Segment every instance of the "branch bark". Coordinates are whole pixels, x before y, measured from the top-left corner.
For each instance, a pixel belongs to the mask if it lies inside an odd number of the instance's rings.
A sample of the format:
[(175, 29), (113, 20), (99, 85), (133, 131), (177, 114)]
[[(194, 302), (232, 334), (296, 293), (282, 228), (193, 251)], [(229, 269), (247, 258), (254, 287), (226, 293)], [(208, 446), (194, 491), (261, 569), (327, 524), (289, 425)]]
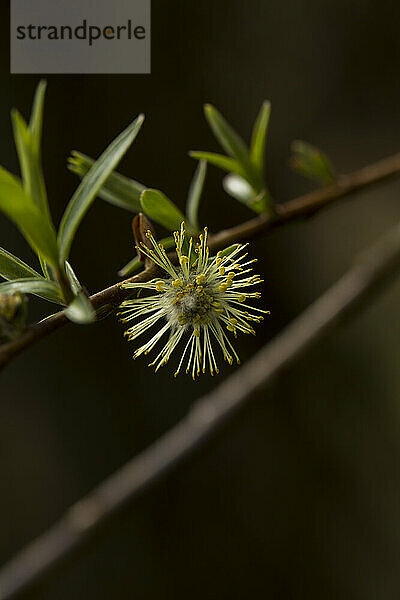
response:
[(330, 289), (246, 364), (207, 395), (197, 402), (185, 418), (151, 446), (128, 463), (97, 487), (93, 492), (70, 508), (60, 521), (46, 533), (31, 543), (18, 555), (0, 570), (0, 600), (13, 600), (60, 565), (127, 505), (136, 499), (152, 486), (164, 478), (203, 447), (236, 413), (248, 405), (254, 393), (273, 381), (276, 376), (335, 326), (344, 321), (362, 302), (370, 301), (383, 284), (393, 280), (400, 270), (400, 225), (371, 250), (360, 264), (356, 265)]
[[(289, 222), (304, 219), (312, 216), (318, 211), (334, 202), (347, 197), (354, 193), (372, 185), (379, 183), (395, 175), (400, 174), (400, 153), (394, 155), (354, 172), (339, 177), (335, 183), (302, 196), (283, 204), (277, 205), (275, 215), (261, 215), (237, 226), (220, 232), (209, 237), (209, 245), (212, 250), (226, 247), (235, 242), (254, 238)], [(69, 322), (65, 315), (61, 312), (31, 326), (18, 339), (0, 347), (0, 371), (15, 357), (41, 339)], [(127, 296), (128, 292), (120, 287), (120, 282), (97, 293), (90, 298), (96, 311), (108, 307), (116, 309)], [(147, 269), (126, 282), (145, 282), (155, 276), (155, 270)]]

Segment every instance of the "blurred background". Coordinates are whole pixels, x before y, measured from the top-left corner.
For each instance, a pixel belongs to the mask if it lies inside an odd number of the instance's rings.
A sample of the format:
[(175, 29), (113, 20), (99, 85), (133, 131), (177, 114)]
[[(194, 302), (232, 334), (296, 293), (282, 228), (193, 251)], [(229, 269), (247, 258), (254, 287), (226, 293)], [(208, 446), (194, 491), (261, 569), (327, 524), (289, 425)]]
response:
[[(269, 598), (397, 599), (400, 591), (400, 369), (399, 285), (392, 287), (368, 309), (317, 346), (267, 390), (198, 457), (148, 493), (58, 573), (24, 596), (27, 600), (134, 598), (138, 600)], [(300, 137), (318, 146), (330, 156), (339, 172), (351, 171), (400, 150), (400, 5), (390, 0), (297, 0), (273, 1), (152, 0), (152, 74), (144, 76), (49, 76), (44, 129), (44, 166), (53, 216), (58, 221), (78, 182), (66, 169), (66, 159), (73, 148), (95, 156), (140, 112), (146, 112), (146, 124), (118, 170), (148, 185), (162, 190), (182, 208), (196, 163), (186, 155), (190, 149), (219, 150), (202, 114), (203, 102), (214, 103), (247, 139), (263, 99), (273, 101), (267, 155), (268, 184), (277, 201), (284, 202), (313, 187), (288, 168), (290, 141)], [(0, 557), (1, 563), (50, 526), (73, 503), (185, 415), (192, 403), (217, 382), (206, 376), (194, 384), (189, 378), (172, 379), (172, 366), (155, 376), (143, 360), (133, 362), (120, 325), (113, 319), (88, 327), (67, 326), (19, 357), (0, 376)], [(369, 245), (400, 218), (400, 178), (362, 193), (323, 212), (311, 220), (283, 228), (252, 244), (251, 253), (260, 258), (259, 269), (265, 279), (265, 301), (273, 314), (252, 339), (239, 338), (238, 347), (244, 362), (335, 281)], [(97, 199), (80, 229), (70, 258), (80, 278), (92, 293), (117, 280), (117, 270), (134, 255), (129, 214)], [(9, 76), (8, 2), (0, 6), (0, 42), (0, 163), (16, 173), (17, 165), (8, 111), (15, 105), (28, 117), (38, 76)], [(252, 214), (221, 191), (221, 173), (210, 167), (200, 218), (213, 232), (249, 218)], [(11, 223), (0, 216), (1, 245), (28, 261), (33, 260), (28, 247)], [(48, 314), (49, 306), (31, 299), (30, 320)], [(220, 381), (232, 371), (226, 366), (218, 377)]]

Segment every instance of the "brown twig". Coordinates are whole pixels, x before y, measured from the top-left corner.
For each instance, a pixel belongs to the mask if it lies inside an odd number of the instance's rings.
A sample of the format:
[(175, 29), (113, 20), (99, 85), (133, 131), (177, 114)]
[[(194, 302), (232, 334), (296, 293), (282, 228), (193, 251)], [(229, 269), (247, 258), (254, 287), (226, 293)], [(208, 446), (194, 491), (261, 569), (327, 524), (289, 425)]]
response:
[(263, 214), (227, 230), (223, 230), (210, 238), (210, 245), (213, 249), (229, 245), (236, 241), (252, 238), (263, 234), (274, 228), (278, 227), (290, 222), (308, 218), (337, 200), (345, 198), (356, 192), (381, 182), (393, 176), (400, 174), (400, 153), (399, 153), (346, 175), (339, 176), (333, 184), (304, 195), (285, 203), (276, 205), (276, 212), (274, 217)]
[(370, 300), (383, 284), (393, 279), (400, 269), (400, 225), (389, 235), (331, 288), (245, 365), (198, 402), (185, 418), (151, 446), (129, 462), (96, 488), (93, 492), (70, 508), (60, 521), (46, 533), (30, 544), (18, 555), (0, 570), (0, 600), (13, 600), (62, 563), (89, 539), (116, 514), (200, 449), (223, 425), (248, 404), (255, 391), (268, 384), (290, 364), (336, 325), (343, 322), (364, 301)]
[[(276, 211), (274, 215), (261, 215), (232, 228), (210, 236), (209, 245), (212, 250), (225, 247), (235, 242), (253, 238), (286, 223), (310, 217), (323, 208), (340, 199), (347, 197), (355, 192), (387, 179), (392, 176), (400, 174), (400, 153), (346, 175), (340, 176), (333, 184), (297, 198), (284, 204), (276, 205)], [(63, 313), (58, 313), (28, 328), (26, 332), (16, 340), (0, 347), (0, 370), (4, 368), (13, 358), (42, 338), (69, 322)], [(127, 297), (128, 291), (122, 289), (120, 282), (92, 296), (91, 300), (97, 311), (108, 306), (115, 308)], [(152, 278), (156, 273), (152, 270), (147, 269), (138, 275), (125, 281), (145, 282)]]

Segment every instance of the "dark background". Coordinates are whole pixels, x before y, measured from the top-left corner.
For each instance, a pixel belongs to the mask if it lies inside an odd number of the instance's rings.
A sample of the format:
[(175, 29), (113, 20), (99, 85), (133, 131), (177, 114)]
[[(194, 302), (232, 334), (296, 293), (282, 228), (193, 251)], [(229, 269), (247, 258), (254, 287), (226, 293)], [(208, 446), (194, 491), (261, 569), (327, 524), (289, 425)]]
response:
[[(140, 500), (59, 573), (23, 597), (29, 600), (239, 598), (307, 599), (312, 598), (397, 599), (400, 591), (400, 456), (399, 285), (297, 362), (202, 454)], [(145, 126), (119, 169), (150, 186), (160, 188), (182, 208), (195, 164), (187, 155), (188, 149), (218, 149), (202, 115), (202, 103), (213, 102), (247, 139), (262, 100), (271, 99), (273, 107), (267, 154), (268, 182), (275, 199), (285, 201), (312, 187), (288, 169), (289, 145), (294, 138), (306, 139), (326, 150), (340, 173), (355, 169), (400, 150), (400, 5), (392, 0), (288, 0), (281, 2), (258, 0), (153, 0), (152, 76), (48, 76), (44, 140), (44, 164), (53, 216), (58, 221), (78, 181), (66, 169), (66, 158), (73, 148), (96, 156), (140, 112), (146, 112)], [(75, 501), (174, 424), (215, 381), (205, 376), (194, 385), (186, 376), (173, 380), (171, 367), (154, 376), (143, 360), (133, 363), (119, 324), (112, 320), (88, 328), (68, 326), (28, 351), (0, 374), (0, 558), (2, 562), (53, 523)], [(308, 221), (277, 230), (251, 246), (266, 281), (264, 298), (273, 315), (253, 339), (238, 339), (239, 352), (245, 361), (343, 273), (370, 244), (397, 221), (400, 215), (398, 180), (361, 193)], [(83, 222), (73, 247), (72, 262), (84, 284), (93, 292), (115, 281), (117, 270), (133, 256), (129, 214), (98, 200)], [(9, 76), (8, 8), (1, 3), (0, 164), (17, 172), (9, 115), (12, 105), (28, 116), (38, 76)], [(202, 222), (215, 231), (250, 217), (249, 212), (221, 192), (221, 174), (211, 167), (201, 211)], [(34, 260), (20, 235), (6, 219), (0, 216), (1, 245), (29, 261)], [(49, 310), (48, 305), (31, 300), (32, 320)], [(229, 368), (223, 368), (219, 380), (229, 375)]]

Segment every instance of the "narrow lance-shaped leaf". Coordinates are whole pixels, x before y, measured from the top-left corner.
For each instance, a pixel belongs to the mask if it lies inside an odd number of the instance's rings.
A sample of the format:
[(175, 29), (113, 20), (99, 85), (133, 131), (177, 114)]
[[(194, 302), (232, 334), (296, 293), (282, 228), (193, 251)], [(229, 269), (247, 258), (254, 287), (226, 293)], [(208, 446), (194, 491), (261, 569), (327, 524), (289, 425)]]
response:
[(49, 264), (57, 265), (58, 259), (58, 249), (54, 229), (48, 219), (43, 215), (39, 209), (26, 194), (19, 180), (13, 176), (0, 166), (0, 208), (19, 228), (29, 243), (36, 252), (44, 257)]
[(68, 261), (66, 261), (65, 264), (65, 269), (67, 277), (71, 286), (71, 288), (75, 295), (76, 295), (82, 290), (82, 286), (79, 281), (72, 267)]
[(0, 247), (0, 276), (8, 280), (27, 278), (37, 278), (41, 279), (41, 275), (20, 259), (4, 249)]
[(41, 155), (40, 148), (43, 116), (45, 84), (42, 82), (39, 86), (35, 96), (34, 105), (31, 120), (29, 128), (25, 121), (18, 111), (14, 109), (12, 112), (12, 117), (14, 132), (14, 136), (20, 162), (21, 169), (24, 188), (26, 192), (46, 215), (50, 219), (47, 197), (41, 164)]
[(208, 103), (204, 108), (206, 118), (214, 134), (220, 143), (221, 145), (230, 156), (236, 158), (240, 163), (248, 163), (248, 149), (244, 141), (228, 123), (217, 109)]
[(145, 117), (141, 114), (127, 129), (118, 136), (94, 164), (82, 181), (68, 205), (61, 222), (59, 233), (60, 259), (62, 264), (68, 257), (73, 239), (81, 221), (103, 185), (109, 176), (116, 167), (136, 137), (141, 127)]
[(80, 324), (88, 324), (94, 322), (96, 318), (96, 314), (95, 311), (86, 295), (82, 292), (80, 292), (69, 305), (65, 310), (65, 313), (69, 320), (75, 323)]
[(0, 283), (0, 293), (9, 294), (16, 292), (19, 292), (25, 294), (32, 294), (57, 304), (62, 304), (63, 302), (60, 296), (59, 289), (56, 283), (52, 281), (49, 281), (43, 278), (24, 278)]
[(129, 276), (139, 271), (144, 267), (144, 263), (140, 260), (138, 256), (135, 256), (132, 260), (119, 270), (118, 274), (119, 276), (124, 278)]
[(42, 135), (43, 117), (44, 105), (45, 94), (47, 85), (45, 80), (41, 80), (38, 85), (36, 91), (34, 100), (33, 105), (29, 127), (32, 137), (34, 144), (34, 149), (36, 152), (40, 152), (41, 143)]
[(33, 197), (32, 191), (31, 164), (31, 150), (30, 146), (31, 142), (30, 138), (30, 134), (26, 124), (23, 118), (17, 110), (14, 108), (11, 112), (15, 145), (16, 147), (19, 160), (21, 175), (24, 187), (25, 190), (28, 196)]
[[(14, 132), (14, 136), (19, 158), (23, 184), (27, 196), (33, 200), (43, 213), (44, 218), (50, 220), (50, 215), (48, 210), (47, 197), (39, 159), (38, 151), (34, 150), (34, 144), (31, 133), (22, 117), (17, 110), (12, 110), (12, 117)], [(49, 273), (44, 260), (40, 255), (39, 257), (43, 271), (49, 279)]]
[[(220, 254), (221, 258), (224, 257), (228, 256), (240, 245), (238, 244), (234, 244), (220, 251)], [(208, 261), (210, 264), (214, 259), (214, 257), (210, 257)]]
[(245, 179), (246, 179), (246, 173), (241, 164), (237, 160), (215, 153), (199, 151), (192, 151), (188, 154), (196, 160), (205, 161), (229, 173), (235, 173)]
[(246, 205), (249, 208), (258, 214), (263, 213), (272, 202), (272, 200), (267, 189), (265, 189), (258, 193), (256, 193), (246, 180), (234, 174), (228, 174), (223, 180), (223, 186), (226, 192), (234, 198)]
[(258, 116), (253, 131), (250, 152), (251, 159), (258, 172), (263, 176), (265, 157), (266, 139), (270, 117), (271, 110), (271, 106), (270, 102), (266, 101), (263, 104)]
[[(37, 202), (48, 215), (51, 220), (44, 177), (42, 169), (41, 148), (45, 94), (47, 86), (46, 81), (42, 80), (38, 84), (34, 99), (29, 128), (31, 135), (33, 149), (36, 160), (34, 161), (33, 178), (36, 182), (36, 186), (38, 191), (37, 196)], [(52, 274), (43, 258), (39, 257), (43, 273), (48, 279), (52, 278)]]
[(243, 178), (235, 174), (231, 173), (224, 177), (223, 182), (223, 186), (226, 192), (234, 198), (246, 205), (250, 205), (255, 199), (257, 195), (254, 190), (247, 181)]
[(249, 182), (253, 186), (258, 190), (261, 184), (260, 179), (256, 170), (251, 162), (248, 148), (243, 140), (229, 124), (219, 112), (216, 108), (208, 104), (204, 109), (207, 120), (214, 134), (227, 153), (238, 161), (242, 167)]
[(293, 155), (291, 160), (291, 164), (294, 169), (301, 174), (324, 185), (331, 183), (335, 180), (335, 173), (332, 165), (328, 157), (321, 150), (306, 142), (297, 140), (292, 143), (292, 149)]
[(198, 212), (205, 181), (207, 170), (207, 165), (206, 161), (200, 161), (191, 184), (189, 191), (187, 203), (187, 214), (190, 225), (197, 231), (199, 230)]
[[(137, 213), (141, 211), (140, 199), (140, 195), (147, 188), (144, 185), (130, 178), (124, 176), (114, 171), (104, 183), (102, 188), (98, 191), (98, 196), (111, 204), (124, 209)], [(93, 165), (95, 160), (79, 152), (73, 152), (69, 160), (68, 168), (74, 173), (81, 177), (85, 176)]]
[[(47, 196), (41, 163), (41, 144), (44, 100), (46, 85), (45, 81), (41, 81), (37, 88), (34, 100), (29, 128), (17, 110), (12, 111), (12, 118), (16, 145), (20, 161), (22, 177), (25, 191), (39, 207), (49, 221), (51, 219), (48, 204)], [(39, 256), (43, 273), (50, 279), (50, 273), (43, 258)]]
[(146, 189), (141, 196), (141, 203), (143, 211), (150, 219), (158, 223), (170, 231), (174, 231), (178, 229), (185, 218), (181, 211), (176, 207), (174, 203), (170, 200), (160, 191), (152, 189)]

